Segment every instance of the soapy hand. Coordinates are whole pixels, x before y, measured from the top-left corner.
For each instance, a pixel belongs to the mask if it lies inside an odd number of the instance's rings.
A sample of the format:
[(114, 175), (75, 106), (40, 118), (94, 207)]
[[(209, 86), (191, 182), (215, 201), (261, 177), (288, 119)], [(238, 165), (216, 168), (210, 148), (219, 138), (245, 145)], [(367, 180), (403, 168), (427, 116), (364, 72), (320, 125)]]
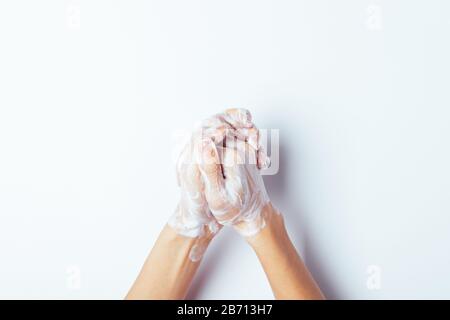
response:
[(182, 149), (176, 164), (176, 174), (181, 193), (179, 203), (174, 213), (168, 223), (178, 234), (193, 238), (209, 236), (213, 236), (220, 230), (220, 226), (212, 215), (209, 209), (204, 192), (204, 184), (198, 166), (199, 162), (201, 136), (197, 130), (191, 136), (189, 140)]
[(197, 237), (214, 236), (220, 229), (222, 225), (231, 225), (240, 233), (245, 236), (250, 236), (259, 232), (265, 225), (265, 218), (262, 213), (262, 209), (269, 201), (260, 172), (269, 165), (269, 159), (260, 144), (259, 130), (253, 125), (250, 112), (244, 109), (228, 109), (224, 113), (218, 114), (202, 122), (200, 127), (195, 130), (181, 152), (177, 162), (177, 173), (178, 181), (181, 191), (181, 198), (175, 213), (168, 224), (180, 234), (190, 237)]
[(233, 109), (228, 109), (223, 113), (218, 114), (207, 119), (202, 122), (201, 127), (202, 135), (203, 139), (209, 139), (217, 146), (234, 148), (239, 147), (243, 147), (247, 144), (255, 154), (257, 169), (262, 169), (266, 168), (270, 165), (270, 161), (261, 145), (260, 137), (260, 133), (257, 127), (253, 124), (251, 114), (248, 110), (240, 108), (235, 108)]
[(202, 143), (202, 160), (199, 167), (204, 182), (206, 199), (213, 215), (221, 225), (232, 225), (242, 236), (249, 237), (255, 235), (266, 225), (266, 217), (263, 209), (270, 201), (268, 197), (260, 171), (269, 165), (269, 160), (260, 142), (259, 130), (253, 125), (249, 111), (242, 109), (231, 109), (203, 122), (204, 133)]
[(191, 135), (182, 149), (177, 162), (177, 178), (182, 193), (176, 211), (158, 238), (139, 275), (127, 296), (128, 299), (184, 299), (204, 253), (210, 242), (223, 225), (230, 225), (244, 236), (257, 255), (268, 278), (275, 297), (279, 299), (323, 299), (324, 297), (290, 240), (284, 225), (283, 217), (272, 206), (267, 195), (260, 170), (268, 165), (269, 161), (261, 145), (259, 131), (252, 123), (250, 112), (242, 109), (231, 109), (205, 120)]
[(205, 186), (205, 194), (210, 210), (219, 223), (223, 225), (232, 225), (242, 236), (249, 237), (255, 235), (265, 226), (265, 218), (263, 209), (270, 201), (268, 197), (260, 171), (257, 165), (256, 153), (248, 144), (239, 142), (232, 144), (229, 143), (227, 147), (218, 147), (211, 141), (203, 140), (203, 161), (200, 167)]

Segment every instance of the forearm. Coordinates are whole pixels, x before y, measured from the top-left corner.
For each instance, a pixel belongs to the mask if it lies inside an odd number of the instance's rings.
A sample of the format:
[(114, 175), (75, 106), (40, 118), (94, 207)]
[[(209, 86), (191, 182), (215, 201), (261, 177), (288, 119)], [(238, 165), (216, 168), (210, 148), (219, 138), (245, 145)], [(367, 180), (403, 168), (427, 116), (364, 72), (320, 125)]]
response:
[(264, 215), (266, 216), (266, 226), (256, 235), (246, 239), (255, 251), (263, 267), (271, 286), (276, 299), (324, 299), (324, 297), (292, 243), (287, 233), (282, 216), (276, 213), (274, 208), (270, 204), (265, 207)]
[(211, 237), (195, 238), (191, 238), (179, 235), (170, 226), (165, 226), (144, 264), (140, 273), (125, 299), (181, 299), (185, 298), (189, 287), (201, 261), (203, 251), (209, 244)]

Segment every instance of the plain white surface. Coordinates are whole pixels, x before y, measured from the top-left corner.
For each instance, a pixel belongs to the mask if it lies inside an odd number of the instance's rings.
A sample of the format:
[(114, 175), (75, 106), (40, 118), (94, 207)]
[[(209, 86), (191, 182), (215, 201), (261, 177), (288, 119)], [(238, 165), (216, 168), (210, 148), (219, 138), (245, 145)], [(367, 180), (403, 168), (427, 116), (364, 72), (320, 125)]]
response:
[[(365, 0), (265, 1), (129, 1), (93, 0), (1, 1), (0, 7), (0, 298), (123, 298), (135, 277), (158, 234), (175, 207), (178, 195), (171, 159), (171, 132), (190, 127), (195, 121), (230, 106), (250, 107), (259, 127), (280, 129), (281, 155), (280, 174), (264, 178), (274, 204), (284, 213), (293, 240), (328, 298), (450, 298), (449, 256), (450, 234), (449, 66), (449, 1)], [(253, 253), (239, 236), (225, 230), (212, 245), (188, 296), (192, 298), (272, 298), (271, 290)]]

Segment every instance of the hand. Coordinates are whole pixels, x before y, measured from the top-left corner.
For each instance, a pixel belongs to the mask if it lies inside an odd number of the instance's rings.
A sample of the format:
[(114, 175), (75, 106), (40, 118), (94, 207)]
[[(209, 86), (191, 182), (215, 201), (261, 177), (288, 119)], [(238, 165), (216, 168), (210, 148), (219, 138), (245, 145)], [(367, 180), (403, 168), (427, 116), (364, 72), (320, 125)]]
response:
[(187, 237), (195, 238), (200, 237), (212, 237), (219, 231), (221, 227), (211, 213), (208, 207), (204, 192), (204, 184), (198, 166), (200, 152), (199, 137), (199, 132), (194, 132), (190, 138), (189, 142), (184, 146), (177, 161), (176, 168), (177, 178), (181, 193), (179, 202), (175, 211), (168, 223), (177, 233)]
[(206, 139), (211, 139), (217, 146), (228, 147), (235, 147), (244, 146), (244, 144), (240, 144), (237, 142), (245, 142), (252, 148), (256, 155), (256, 162), (258, 169), (262, 169), (267, 168), (270, 164), (270, 160), (267, 156), (264, 149), (260, 143), (260, 133), (257, 127), (253, 124), (251, 114), (248, 110), (240, 108), (226, 109), (225, 112), (217, 114), (203, 121), (201, 125), (202, 137)]
[(219, 223), (223, 225), (231, 225), (242, 235), (248, 237), (255, 235), (266, 225), (266, 218), (263, 208), (270, 202), (260, 172), (261, 167), (267, 166), (268, 158), (260, 145), (258, 129), (251, 122), (251, 116), (248, 111), (241, 109), (231, 109), (204, 122), (205, 132), (211, 134), (204, 134), (202, 142), (202, 160), (199, 167), (202, 174), (205, 186), (205, 194), (210, 210)]
[(259, 131), (251, 121), (251, 113), (244, 109), (228, 109), (224, 113), (218, 114), (202, 122), (201, 127), (194, 131), (189, 141), (184, 147), (177, 162), (177, 173), (178, 181), (181, 191), (181, 198), (175, 213), (168, 224), (180, 234), (190, 237), (214, 236), (222, 225), (233, 225), (242, 235), (249, 236), (255, 234), (265, 226), (265, 220), (261, 210), (269, 201), (259, 170), (268, 166), (269, 160), (260, 144)]

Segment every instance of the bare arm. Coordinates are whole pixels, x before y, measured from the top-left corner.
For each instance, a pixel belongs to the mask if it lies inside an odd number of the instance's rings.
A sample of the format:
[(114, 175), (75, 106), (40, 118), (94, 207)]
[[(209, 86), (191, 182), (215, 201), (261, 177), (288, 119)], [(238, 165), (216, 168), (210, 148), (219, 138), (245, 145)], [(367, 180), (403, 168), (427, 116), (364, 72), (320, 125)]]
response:
[(248, 242), (254, 250), (258, 257), (262, 265), (270, 283), (273, 292), (276, 299), (324, 299), (323, 295), (289, 238), (284, 223), (283, 218), (281, 214), (277, 214), (270, 203), (263, 209), (266, 217), (266, 226), (255, 236), (246, 238)]
[(183, 299), (186, 295), (193, 278), (199, 266), (203, 254), (212, 238), (212, 235), (199, 238), (192, 238), (183, 236), (178, 234), (170, 226), (165, 226), (155, 244), (144, 264), (141, 271), (132, 287), (126, 297), (126, 299), (162, 299), (166, 300), (177, 299)]

